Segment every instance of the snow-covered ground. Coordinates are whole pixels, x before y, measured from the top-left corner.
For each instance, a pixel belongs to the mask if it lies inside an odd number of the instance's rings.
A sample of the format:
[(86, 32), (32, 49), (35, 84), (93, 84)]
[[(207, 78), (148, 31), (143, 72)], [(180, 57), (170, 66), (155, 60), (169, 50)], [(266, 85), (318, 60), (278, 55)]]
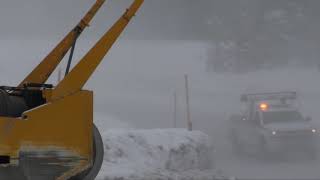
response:
[(214, 151), (213, 145), (210, 137), (202, 132), (198, 131), (194, 131), (190, 132), (185, 129), (161, 129), (139, 130), (130, 124), (101, 113), (95, 112), (95, 123), (99, 128), (103, 137), (105, 152), (103, 167), (97, 179), (100, 180), (130, 180), (165, 180), (169, 179), (176, 180), (191, 180), (195, 179), (208, 180), (225, 179), (226, 175), (221, 171), (214, 168), (214, 159), (212, 155)]
[(98, 179), (105, 180), (115, 180), (119, 179), (126, 180), (165, 180), (169, 179), (180, 180), (186, 180), (199, 179), (207, 180), (222, 179), (223, 175), (218, 171), (214, 170), (213, 165), (212, 156), (213, 150), (210, 138), (202, 132), (198, 131), (190, 132), (184, 129), (160, 129), (148, 130), (110, 129), (104, 131), (103, 135), (105, 150), (105, 154), (104, 163), (101, 172), (98, 177)]

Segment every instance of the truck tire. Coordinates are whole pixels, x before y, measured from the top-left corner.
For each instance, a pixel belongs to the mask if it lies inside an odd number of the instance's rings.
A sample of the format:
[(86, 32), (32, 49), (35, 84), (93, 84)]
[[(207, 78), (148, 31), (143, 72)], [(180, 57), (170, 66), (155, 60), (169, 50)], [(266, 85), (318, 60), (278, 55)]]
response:
[(233, 128), (231, 131), (231, 135), (230, 135), (232, 147), (232, 151), (235, 155), (240, 156), (244, 154), (244, 151), (242, 146), (237, 137), (237, 134)]
[(269, 155), (270, 155), (267, 144), (266, 140), (264, 136), (260, 136), (256, 154), (257, 156), (260, 160), (264, 160), (269, 159)]
[(311, 149), (306, 151), (305, 150), (306, 156), (309, 158), (307, 159), (313, 160), (317, 160), (318, 158), (318, 153), (316, 149), (314, 148)]

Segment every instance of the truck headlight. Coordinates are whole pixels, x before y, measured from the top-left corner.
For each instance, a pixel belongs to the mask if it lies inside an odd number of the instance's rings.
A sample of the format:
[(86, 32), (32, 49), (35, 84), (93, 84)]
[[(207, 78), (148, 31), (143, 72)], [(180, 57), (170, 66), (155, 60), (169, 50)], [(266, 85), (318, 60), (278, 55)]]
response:
[(276, 135), (278, 133), (276, 131), (272, 131), (272, 135)]
[(316, 133), (318, 131), (316, 129), (312, 129), (312, 133)]

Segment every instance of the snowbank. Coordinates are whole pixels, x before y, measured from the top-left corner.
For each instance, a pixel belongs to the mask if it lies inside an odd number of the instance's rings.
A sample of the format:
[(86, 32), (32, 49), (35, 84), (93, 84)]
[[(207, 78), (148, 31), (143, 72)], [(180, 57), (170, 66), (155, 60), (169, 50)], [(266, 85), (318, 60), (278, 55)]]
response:
[(183, 129), (167, 129), (163, 130), (157, 129), (159, 130), (110, 130), (103, 133), (105, 148), (105, 155), (103, 168), (98, 178), (100, 180), (128, 180), (154, 180), (170, 179), (179, 180), (181, 179), (185, 180), (192, 179), (212, 180), (223, 176), (213, 170), (212, 152), (213, 149), (208, 136), (199, 131), (189, 132)]

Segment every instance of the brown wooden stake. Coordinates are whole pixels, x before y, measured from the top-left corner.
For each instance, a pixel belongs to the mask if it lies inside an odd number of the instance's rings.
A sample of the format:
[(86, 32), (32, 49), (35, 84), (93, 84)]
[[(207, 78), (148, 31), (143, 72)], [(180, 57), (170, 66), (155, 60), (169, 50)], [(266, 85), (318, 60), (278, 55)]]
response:
[(191, 131), (192, 131), (192, 124), (190, 110), (189, 94), (189, 87), (188, 76), (186, 73), (185, 77), (185, 81), (186, 95), (186, 106), (187, 114), (188, 130)]
[(174, 128), (177, 128), (177, 94), (175, 90), (174, 95), (174, 112), (173, 116), (174, 124)]

